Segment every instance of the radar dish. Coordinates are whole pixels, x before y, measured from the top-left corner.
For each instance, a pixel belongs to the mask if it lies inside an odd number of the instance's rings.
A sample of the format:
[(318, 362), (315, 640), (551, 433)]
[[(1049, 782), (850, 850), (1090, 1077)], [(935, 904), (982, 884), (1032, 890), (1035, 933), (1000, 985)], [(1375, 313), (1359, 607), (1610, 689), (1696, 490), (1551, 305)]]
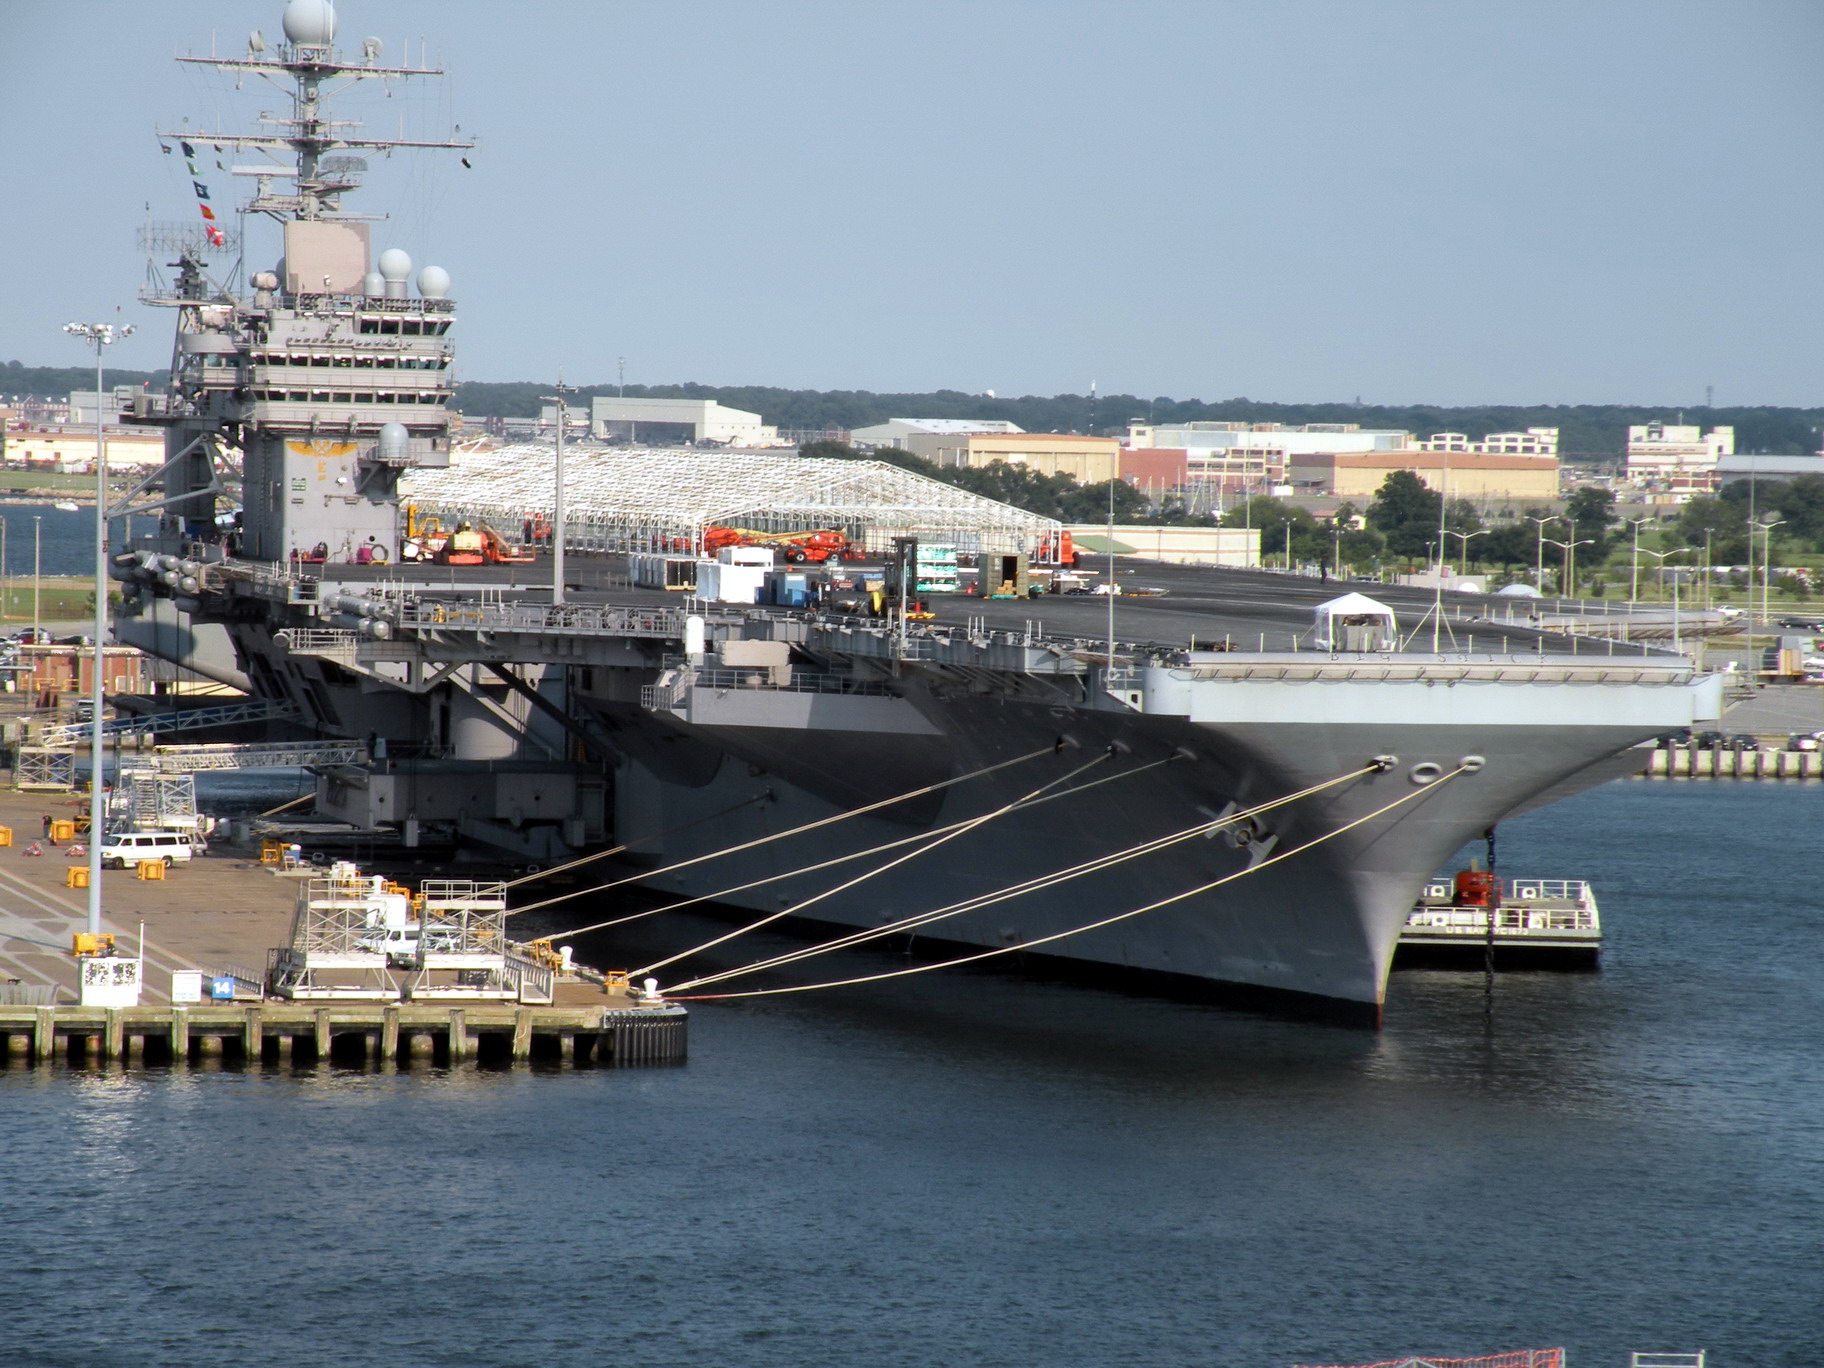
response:
[(327, 48), (333, 43), (336, 26), (336, 14), (331, 0), (289, 0), (282, 17), (283, 30), (288, 41), (297, 47), (314, 48)]
[(240, 251), (239, 234), (219, 227), (212, 232), (207, 224), (180, 221), (156, 221), (142, 226), (137, 233), (138, 247), (145, 252), (199, 257), (209, 255), (227, 256)]

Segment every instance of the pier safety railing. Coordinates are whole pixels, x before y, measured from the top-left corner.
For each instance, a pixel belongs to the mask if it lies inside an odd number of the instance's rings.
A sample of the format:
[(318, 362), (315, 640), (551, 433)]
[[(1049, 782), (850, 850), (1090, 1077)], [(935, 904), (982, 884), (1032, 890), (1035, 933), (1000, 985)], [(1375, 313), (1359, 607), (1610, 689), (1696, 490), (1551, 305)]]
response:
[[(1493, 917), (1496, 931), (1594, 932), (1599, 929), (1599, 918), (1586, 881), (1556, 879), (1520, 879), (1509, 881)], [(1432, 930), (1481, 934), (1489, 927), (1489, 907), (1456, 905), (1453, 901), (1453, 886), (1446, 880), (1428, 882), (1411, 920)]]
[[(511, 597), (504, 587), (461, 598), (423, 593), (395, 581), (351, 586), (318, 599), (316, 582), (263, 566), (229, 561), (210, 570), (247, 580), (291, 602), (317, 601), (319, 612), (356, 618), (357, 630), (292, 628), (281, 634), (295, 652), (347, 656), (379, 649), (372, 638), (407, 632), (426, 637), (452, 632), (595, 636), (681, 641), (689, 617), (701, 617), (711, 630), (765, 624), (776, 640), (885, 660), (972, 663), (967, 657), (1001, 656), (1003, 667), (1041, 673), (1081, 674), (1106, 662), (1111, 645), (1105, 638), (1053, 635), (1035, 618), (1019, 629), (989, 628), (984, 617), (960, 625), (708, 602), (693, 597), (666, 605), (544, 604)], [(1236, 677), (1238, 669), (1257, 679), (1281, 670), (1280, 678), (1334, 677), (1340, 665), (1350, 679), (1394, 682), (1403, 677), (1435, 678), (1438, 668), (1462, 668), (1462, 678), (1569, 678), (1621, 682), (1688, 677), (1694, 667), (1684, 657), (1656, 657), (1623, 650), (1607, 639), (1601, 651), (1580, 651), (1573, 635), (1567, 651), (1546, 652), (1543, 638), (1528, 642), (1470, 635), (1436, 651), (1413, 650), (1417, 638), (1408, 635), (1398, 652), (1340, 652), (1306, 646), (1307, 628), (1286, 633), (1286, 650), (1270, 651), (1268, 634), (1240, 642), (1231, 636), (1192, 645), (1118, 639), (1113, 644), (1116, 666), (1157, 666), (1194, 670), (1198, 676)], [(1531, 667), (1541, 673), (1519, 677), (1513, 672)]]

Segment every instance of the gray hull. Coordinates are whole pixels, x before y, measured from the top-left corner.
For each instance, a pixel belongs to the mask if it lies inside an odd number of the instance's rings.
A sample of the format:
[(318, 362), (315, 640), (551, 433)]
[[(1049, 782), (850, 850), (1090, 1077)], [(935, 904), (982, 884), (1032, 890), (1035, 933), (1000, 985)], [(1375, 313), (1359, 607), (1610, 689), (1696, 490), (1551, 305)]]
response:
[[(980, 896), (1353, 774), (1330, 789), (1253, 819), (1245, 841), (1226, 830), (924, 927), (918, 935), (980, 948), (1036, 947), (1049, 956), (1380, 1007), (1395, 942), (1422, 883), (1458, 849), (1529, 799), (1642, 739), (1691, 707), (1688, 691), (1638, 684), (1631, 698), (1608, 692), (1567, 684), (1556, 692), (1532, 684), (1308, 683), (1222, 681), (1218, 700), (1186, 681), (1160, 677), (1139, 689), (1140, 709), (1048, 706), (911, 694), (907, 702), (931, 728), (915, 736), (922, 764), (883, 766), (880, 733), (827, 726), (758, 726), (741, 699), (692, 698), (677, 719), (664, 765), (643, 764), (638, 749), (616, 779), (616, 826), (624, 840), (660, 830), (675, 834), (637, 849), (663, 867), (756, 839), (756, 848), (650, 878), (653, 888), (770, 914), (801, 905), (803, 918), (862, 929)], [(742, 886), (999, 809), (1080, 769), (1074, 784), (1105, 783), (995, 818), (846, 891), (820, 894), (916, 847), (903, 845), (825, 871)], [(971, 772), (1052, 745), (1056, 752), (947, 789), (934, 797), (797, 836), (766, 838), (925, 782)], [(1054, 936), (1228, 878), (1222, 886), (1078, 935)], [(1387, 768), (1358, 774), (1379, 756)], [(642, 724), (623, 717), (622, 736)], [(1208, 717), (1213, 706), (1241, 717)]]

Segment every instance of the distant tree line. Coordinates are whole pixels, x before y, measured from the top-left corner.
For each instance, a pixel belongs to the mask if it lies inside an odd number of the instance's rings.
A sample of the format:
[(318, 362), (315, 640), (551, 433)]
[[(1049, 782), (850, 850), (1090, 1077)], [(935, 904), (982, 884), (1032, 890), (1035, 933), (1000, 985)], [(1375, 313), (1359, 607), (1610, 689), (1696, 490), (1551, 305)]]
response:
[[(1681, 411), (1667, 406), (1613, 405), (1461, 406), (1427, 405), (1396, 406), (1341, 403), (1284, 404), (1238, 398), (1211, 402), (1121, 394), (994, 397), (951, 390), (917, 393), (793, 390), (767, 386), (625, 385), (627, 397), (710, 399), (761, 415), (765, 423), (792, 430), (855, 429), (900, 417), (1005, 420), (1029, 431), (1124, 435), (1130, 420), (1164, 425), (1194, 421), (1253, 421), (1291, 424), (1338, 423), (1411, 431), (1421, 436), (1452, 430), (1479, 439), (1490, 432), (1557, 426), (1564, 454), (1618, 458), (1624, 453), (1628, 426), (1677, 419)], [(1705, 427), (1734, 426), (1738, 450), (1797, 455), (1819, 450), (1824, 408), (1759, 407), (1685, 409), (1683, 421)], [(458, 408), (472, 416), (536, 417), (550, 382), (463, 382), (456, 387)], [(606, 384), (580, 387), (577, 402), (621, 392), (620, 386)]]
[[(1242, 398), (1208, 401), (1117, 394), (996, 397), (950, 390), (916, 393), (798, 390), (757, 386), (591, 384), (575, 391), (579, 405), (597, 396), (707, 399), (761, 414), (764, 422), (790, 430), (855, 429), (902, 416), (1009, 421), (1028, 431), (1123, 435), (1132, 420), (1164, 425), (1196, 421), (1339, 423), (1410, 431), (1422, 436), (1451, 430), (1479, 440), (1490, 432), (1557, 426), (1565, 455), (1616, 458), (1623, 454), (1628, 426), (1680, 418), (1676, 407), (1631, 405), (1370, 405), (1351, 403), (1273, 403)], [(1824, 408), (1754, 407), (1684, 409), (1683, 421), (1705, 427), (1734, 426), (1737, 450), (1790, 455), (1819, 450)], [(470, 417), (537, 417), (551, 382), (465, 382), (456, 386), (456, 406)], [(93, 385), (93, 367), (28, 367), (15, 360), (0, 365), (0, 393), (55, 398)], [(108, 369), (107, 378), (113, 384), (163, 384), (165, 373)]]
[[(26, 396), (44, 399), (66, 399), (71, 392), (93, 390), (95, 372), (92, 364), (61, 367), (27, 367), (15, 360), (0, 364), (0, 395)], [(116, 369), (110, 365), (105, 368), (104, 381), (110, 388), (117, 385), (143, 385), (149, 382), (155, 387), (162, 387), (169, 379), (165, 371), (140, 371)]]

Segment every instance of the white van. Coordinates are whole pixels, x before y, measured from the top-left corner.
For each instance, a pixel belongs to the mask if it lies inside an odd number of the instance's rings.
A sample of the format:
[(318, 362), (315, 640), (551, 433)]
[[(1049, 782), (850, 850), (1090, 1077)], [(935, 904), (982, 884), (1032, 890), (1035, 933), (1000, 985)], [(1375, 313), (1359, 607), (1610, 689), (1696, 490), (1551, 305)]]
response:
[(428, 954), (461, 952), (461, 934), (456, 927), (438, 925), (426, 928), (416, 921), (402, 925), (369, 927), (357, 940), (356, 947), (360, 952), (385, 955), (389, 962), (397, 966), (415, 962), (421, 951)]
[(194, 854), (188, 834), (177, 832), (128, 832), (105, 837), (101, 845), (100, 856), (102, 866), (123, 869), (148, 861), (162, 861), (166, 864), (188, 862)]

